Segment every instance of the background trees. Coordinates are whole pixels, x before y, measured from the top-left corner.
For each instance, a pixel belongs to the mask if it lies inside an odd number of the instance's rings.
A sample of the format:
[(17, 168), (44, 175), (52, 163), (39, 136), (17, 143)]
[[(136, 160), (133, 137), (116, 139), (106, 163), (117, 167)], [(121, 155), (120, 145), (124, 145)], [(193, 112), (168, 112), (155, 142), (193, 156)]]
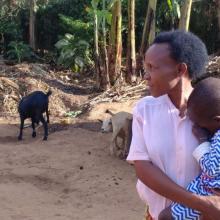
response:
[(93, 73), (96, 78), (98, 89), (105, 90), (114, 85), (116, 81), (126, 79), (127, 82), (134, 83), (141, 74), (142, 70), (142, 60), (145, 51), (152, 41), (155, 35), (161, 31), (177, 29), (178, 28), (191, 31), (197, 34), (206, 43), (209, 53), (214, 53), (219, 50), (220, 34), (220, 3), (216, 0), (143, 0), (136, 1), (132, 0), (29, 0), (2, 0), (0, 4), (0, 53), (7, 59), (11, 59), (18, 62), (25, 60), (33, 61), (37, 59), (41, 61), (48, 62), (52, 61), (67, 68), (71, 68), (75, 72), (82, 72), (89, 70)]

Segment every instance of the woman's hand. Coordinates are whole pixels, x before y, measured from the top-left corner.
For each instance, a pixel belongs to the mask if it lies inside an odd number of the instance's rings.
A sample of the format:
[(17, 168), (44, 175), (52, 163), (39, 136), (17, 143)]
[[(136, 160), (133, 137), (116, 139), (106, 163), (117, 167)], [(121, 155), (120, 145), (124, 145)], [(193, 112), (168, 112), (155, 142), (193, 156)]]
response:
[(200, 219), (205, 220), (216, 220), (220, 219), (220, 196), (212, 195), (214, 196), (204, 196), (206, 197), (202, 196), (205, 198), (207, 205), (208, 203), (207, 209), (203, 212), (202, 213), (202, 218)]
[(200, 145), (202, 143), (208, 141), (209, 133), (207, 130), (200, 127), (196, 125), (194, 125), (192, 129), (192, 131), (194, 135), (197, 139), (199, 142)]

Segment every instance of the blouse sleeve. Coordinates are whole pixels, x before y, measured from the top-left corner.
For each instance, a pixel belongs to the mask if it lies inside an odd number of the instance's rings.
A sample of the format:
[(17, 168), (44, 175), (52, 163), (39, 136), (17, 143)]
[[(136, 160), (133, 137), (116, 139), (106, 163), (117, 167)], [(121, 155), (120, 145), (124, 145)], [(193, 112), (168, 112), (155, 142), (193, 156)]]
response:
[(137, 105), (134, 109), (133, 113), (132, 132), (132, 139), (130, 148), (129, 153), (127, 159), (128, 162), (132, 163), (137, 160), (150, 160), (149, 154), (148, 153), (147, 148), (144, 137), (143, 130), (143, 119), (138, 110)]

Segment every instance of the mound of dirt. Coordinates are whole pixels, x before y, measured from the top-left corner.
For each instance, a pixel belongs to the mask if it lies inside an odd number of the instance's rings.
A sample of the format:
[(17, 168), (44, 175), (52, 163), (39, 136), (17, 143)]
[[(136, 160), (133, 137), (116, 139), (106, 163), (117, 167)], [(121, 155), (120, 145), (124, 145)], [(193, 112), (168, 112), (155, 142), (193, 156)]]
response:
[(206, 70), (206, 74), (199, 78), (194, 81), (193, 80), (193, 84), (195, 84), (199, 81), (205, 78), (209, 77), (213, 77), (220, 78), (220, 56), (211, 56), (210, 55), (209, 60)]
[(92, 80), (88, 79), (79, 81), (75, 75), (70, 71), (64, 71), (56, 72), (52, 71), (48, 65), (42, 64), (18, 64), (14, 66), (9, 66), (2, 64), (0, 66), (0, 112), (5, 113), (17, 114), (17, 105), (20, 99), (31, 92), (36, 90), (40, 90), (45, 92), (51, 89), (53, 94), (50, 98), (50, 111), (52, 115), (57, 116), (63, 116), (66, 112), (71, 111), (77, 110), (80, 105), (88, 99), (88, 95), (91, 93), (94, 83)]
[(220, 56), (216, 56), (212, 58), (211, 58), (208, 65), (207, 70), (207, 72), (209, 75), (216, 76), (219, 78), (220, 78)]

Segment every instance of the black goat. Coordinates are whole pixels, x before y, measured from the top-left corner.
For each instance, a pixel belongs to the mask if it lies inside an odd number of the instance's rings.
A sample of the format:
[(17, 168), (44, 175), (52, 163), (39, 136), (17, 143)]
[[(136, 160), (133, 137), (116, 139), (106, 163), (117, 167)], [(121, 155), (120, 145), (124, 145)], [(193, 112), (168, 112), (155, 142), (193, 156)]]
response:
[[(41, 121), (44, 127), (44, 136), (43, 140), (47, 140), (48, 134), (48, 128), (47, 123), (49, 123), (49, 111), (48, 113), (49, 96), (53, 93), (49, 90), (46, 94), (41, 91), (37, 91), (33, 92), (27, 96), (22, 98), (20, 102), (19, 101), (18, 111), (20, 115), (20, 122), (21, 120), (20, 129), (20, 133), (18, 137), (18, 140), (22, 140), (22, 134), (24, 126), (24, 120), (28, 118), (31, 118), (33, 131), (32, 136), (32, 137), (36, 137), (35, 124), (39, 124)], [(47, 117), (47, 121), (44, 120), (43, 113), (46, 112)]]

